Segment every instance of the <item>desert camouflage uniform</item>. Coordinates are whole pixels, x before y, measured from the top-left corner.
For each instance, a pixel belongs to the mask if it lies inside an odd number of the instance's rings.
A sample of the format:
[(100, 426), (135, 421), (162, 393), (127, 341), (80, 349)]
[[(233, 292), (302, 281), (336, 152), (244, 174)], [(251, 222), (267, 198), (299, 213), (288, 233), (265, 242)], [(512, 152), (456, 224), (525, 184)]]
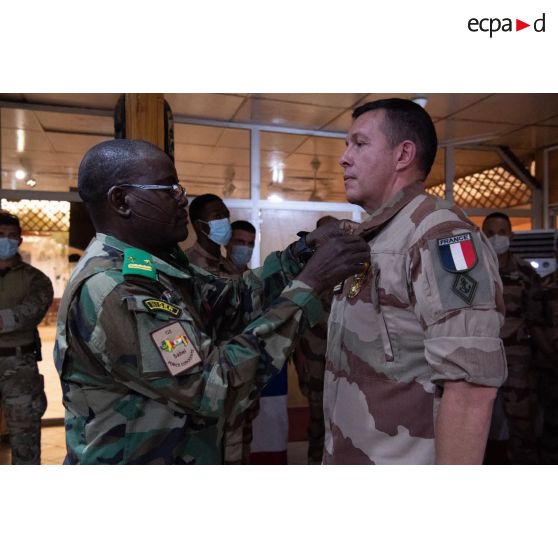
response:
[[(551, 361), (539, 354), (537, 361), (539, 376), (539, 397), (543, 412), (543, 428), (541, 440), (541, 461), (546, 464), (558, 464), (558, 360)], [(558, 354), (558, 271), (543, 278), (542, 282), (543, 292), (543, 307), (545, 327), (544, 332), (548, 342), (553, 347), (555, 354)]]
[[(495, 254), (484, 237), (459, 208), (425, 193), (422, 184), (416, 183), (406, 187), (362, 223), (359, 232), (369, 242), (372, 265), (365, 275), (345, 281), (342, 291), (334, 297), (329, 323), (324, 394), (324, 406), (326, 430), (324, 460), (325, 464), (427, 464), (435, 462), (435, 422), (438, 405), (445, 380), (463, 380), (479, 385), (499, 387), (506, 378), (505, 356), (499, 333), (503, 318), (502, 291)], [(446, 271), (439, 256), (438, 240), (442, 245), (467, 239), (473, 242), (477, 256), (476, 265), (463, 274)]]
[(47, 403), (44, 391), (44, 380), (37, 367), (40, 349), (37, 326), (45, 315), (53, 299), (53, 287), (48, 277), (39, 270), (19, 260), (16, 264), (4, 273), (0, 273), (0, 316), (4, 325), (0, 332), (0, 389), (1, 403), (9, 433), (13, 464), (40, 464), (41, 418), (46, 409)]
[[(167, 254), (164, 261), (126, 245), (113, 237), (97, 234), (72, 275), (62, 301), (58, 318), (55, 361), (61, 379), (64, 397), (67, 451), (66, 463), (210, 464), (223, 462), (222, 433), (225, 419), (242, 413), (260, 390), (281, 368), (291, 352), (293, 342), (301, 327), (313, 326), (321, 313), (321, 303), (308, 286), (293, 278), (301, 268), (288, 250), (271, 254), (261, 269), (246, 272), (240, 280), (219, 278), (191, 265), (178, 247)], [(170, 374), (162, 357), (168, 358), (158, 336), (173, 328), (172, 338), (179, 326), (183, 332), (185, 351), (195, 350), (202, 361), (176, 375)], [(129, 260), (138, 254), (154, 272), (152, 278), (123, 273)], [(268, 300), (272, 304), (261, 314)]]
[(501, 331), (501, 337), (504, 344), (508, 369), (508, 378), (501, 388), (502, 403), (507, 420), (509, 432), (509, 440), (507, 446), (507, 456), (511, 464), (536, 464), (538, 460), (535, 429), (536, 411), (536, 385), (533, 366), (530, 327), (542, 325), (542, 316), (540, 280), (536, 272), (528, 262), (510, 253), (506, 266), (499, 270), (503, 285), (503, 294), (506, 311), (504, 325)]
[(208, 252), (197, 242), (185, 251), (185, 253), (190, 263), (199, 267), (215, 275), (230, 276), (238, 275), (238, 270), (231, 261), (221, 255), (217, 258)]
[(318, 464), (322, 463), (325, 429), (324, 425), (323, 402), (324, 376), (325, 370), (325, 358), (327, 346), (327, 325), (331, 306), (332, 292), (324, 293), (321, 298), (324, 310), (321, 321), (312, 328), (307, 330), (301, 335), (294, 352), (293, 359), (297, 373), (301, 392), (308, 399), (309, 411), (308, 438), (308, 464)]

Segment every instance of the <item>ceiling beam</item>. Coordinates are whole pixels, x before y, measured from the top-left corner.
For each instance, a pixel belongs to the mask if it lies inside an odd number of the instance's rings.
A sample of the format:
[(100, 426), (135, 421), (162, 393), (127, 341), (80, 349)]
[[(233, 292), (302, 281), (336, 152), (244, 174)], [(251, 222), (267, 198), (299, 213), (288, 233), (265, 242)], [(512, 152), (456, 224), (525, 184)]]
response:
[(525, 167), (522, 162), (513, 152), (508, 146), (502, 145), (496, 147), (496, 150), (502, 159), (508, 166), (513, 174), (529, 186), (534, 191), (542, 192), (542, 185)]

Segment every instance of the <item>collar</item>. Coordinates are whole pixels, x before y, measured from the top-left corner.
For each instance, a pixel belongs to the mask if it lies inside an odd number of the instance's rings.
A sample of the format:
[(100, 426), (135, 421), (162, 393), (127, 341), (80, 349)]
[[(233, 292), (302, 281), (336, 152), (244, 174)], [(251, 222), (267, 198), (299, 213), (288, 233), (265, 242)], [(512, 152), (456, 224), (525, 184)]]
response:
[(230, 275), (237, 275), (242, 274), (230, 260), (221, 254), (217, 257), (205, 250), (202, 245), (196, 242), (191, 249), (212, 265), (218, 270), (218, 273), (224, 273)]
[(205, 259), (216, 263), (220, 263), (223, 259), (221, 254), (217, 257), (212, 254), (205, 249), (200, 243), (196, 241), (196, 242), (192, 247), (193, 251), (197, 252), (199, 254)]
[[(177, 245), (169, 249), (165, 255), (169, 261), (164, 260), (152, 254), (153, 263), (157, 271), (167, 275), (184, 279), (190, 279), (192, 276), (189, 269), (189, 263), (187, 258)], [(126, 243), (112, 236), (102, 233), (96, 233), (95, 241), (113, 248), (122, 253), (128, 248), (137, 248)]]
[(379, 208), (369, 215), (369, 216), (357, 229), (356, 233), (366, 239), (368, 237), (380, 227), (386, 223), (391, 219), (412, 200), (417, 196), (425, 193), (424, 186), (421, 182), (415, 182), (406, 186), (402, 189)]
[(23, 266), (25, 264), (24, 263), (21, 256), (18, 251), (13, 257), (13, 263), (11, 266), (1, 269), (0, 270), (0, 271), (4, 273), (4, 275), (8, 273), (10, 271), (15, 270)]

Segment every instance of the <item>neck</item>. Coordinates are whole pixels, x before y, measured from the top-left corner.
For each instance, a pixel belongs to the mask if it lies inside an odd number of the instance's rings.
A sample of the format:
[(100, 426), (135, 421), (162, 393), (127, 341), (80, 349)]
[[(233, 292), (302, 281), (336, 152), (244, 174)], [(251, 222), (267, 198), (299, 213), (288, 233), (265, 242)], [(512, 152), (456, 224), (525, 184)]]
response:
[(398, 193), (408, 186), (417, 182), (422, 181), (422, 178), (418, 174), (413, 172), (414, 173), (397, 174), (393, 176), (391, 180), (387, 183), (382, 190), (380, 200), (372, 200), (364, 204), (362, 207), (370, 214), (377, 210), (384, 205)]
[(211, 240), (203, 233), (198, 234), (197, 239), (201, 247), (209, 253), (217, 258), (221, 256), (220, 246)]
[(159, 257), (160, 255), (169, 251), (174, 246), (167, 246), (163, 247), (150, 245), (143, 242), (141, 235), (131, 234), (126, 231), (117, 231), (109, 226), (107, 226), (97, 229), (97, 232), (111, 236), (119, 240), (124, 243)]
[(7, 259), (0, 259), (0, 269), (6, 269), (12, 267), (17, 263), (18, 259), (18, 255), (17, 255)]
[(511, 255), (509, 251), (508, 251), (503, 254), (498, 255), (498, 258), (499, 268), (505, 268), (509, 263), (510, 257)]

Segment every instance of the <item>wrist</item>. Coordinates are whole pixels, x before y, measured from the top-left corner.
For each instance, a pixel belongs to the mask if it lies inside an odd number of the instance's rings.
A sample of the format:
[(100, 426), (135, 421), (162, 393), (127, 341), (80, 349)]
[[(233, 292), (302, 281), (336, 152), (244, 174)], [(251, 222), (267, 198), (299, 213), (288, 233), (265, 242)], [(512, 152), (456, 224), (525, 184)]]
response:
[(308, 238), (309, 233), (305, 231), (301, 231), (296, 234), (300, 237), (295, 243), (291, 244), (291, 252), (294, 257), (302, 263), (306, 263), (312, 256), (315, 252), (315, 244), (312, 240)]

